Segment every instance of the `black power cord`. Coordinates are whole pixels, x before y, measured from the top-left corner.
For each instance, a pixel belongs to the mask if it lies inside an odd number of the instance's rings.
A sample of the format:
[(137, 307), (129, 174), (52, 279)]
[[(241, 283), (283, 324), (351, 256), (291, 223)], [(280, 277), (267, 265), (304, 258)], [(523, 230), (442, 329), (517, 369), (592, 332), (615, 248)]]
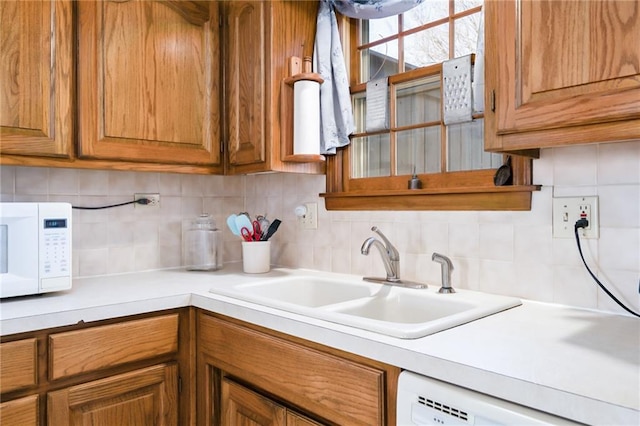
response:
[(584, 265), (591, 276), (602, 290), (613, 300), (621, 307), (626, 311), (635, 316), (640, 318), (640, 314), (633, 311), (626, 306), (609, 291), (598, 279), (593, 273), (590, 269), (585, 260), (581, 247), (578, 230), (581, 228), (586, 228), (589, 224), (588, 219), (582, 218), (575, 223), (574, 230), (576, 240), (580, 256)]
[(146, 205), (152, 203), (150, 202), (152, 201), (147, 198), (142, 198), (135, 200), (121, 203), (117, 204), (103, 206), (91, 207), (76, 206), (72, 206), (73, 209), (86, 210), (95, 210), (111, 208), (116, 207), (133, 204), (137, 204)]

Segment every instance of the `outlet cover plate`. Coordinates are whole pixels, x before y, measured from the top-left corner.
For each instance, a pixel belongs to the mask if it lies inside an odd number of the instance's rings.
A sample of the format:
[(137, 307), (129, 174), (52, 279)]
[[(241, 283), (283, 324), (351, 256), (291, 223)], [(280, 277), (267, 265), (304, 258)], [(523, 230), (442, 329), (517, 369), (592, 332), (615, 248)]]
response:
[(578, 197), (561, 197), (553, 198), (553, 238), (575, 238), (574, 231), (575, 224), (581, 217), (585, 217), (589, 221), (589, 226), (578, 231), (581, 238), (594, 239), (599, 239), (599, 219), (598, 196), (580, 196)]

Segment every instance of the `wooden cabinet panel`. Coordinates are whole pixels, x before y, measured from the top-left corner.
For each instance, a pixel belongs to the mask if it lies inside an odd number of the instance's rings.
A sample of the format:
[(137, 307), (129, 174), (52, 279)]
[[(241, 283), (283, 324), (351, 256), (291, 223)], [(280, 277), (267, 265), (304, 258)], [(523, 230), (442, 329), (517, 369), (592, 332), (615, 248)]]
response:
[(226, 10), (227, 28), (226, 44), (227, 52), (225, 60), (226, 68), (225, 72), (226, 84), (225, 92), (228, 154), (230, 165), (243, 165), (264, 162), (266, 146), (265, 133), (266, 96), (265, 77), (265, 61), (267, 54), (265, 38), (265, 1), (235, 1), (229, 3)]
[[(79, 152), (81, 157), (163, 163), (220, 165), (219, 66), (218, 7), (216, 3), (207, 3), (200, 9), (194, 9), (190, 15), (184, 13), (173, 3), (142, 1), (78, 2), (79, 28), (78, 78)], [(198, 26), (194, 22), (198, 12), (205, 14)]]
[(270, 394), (274, 394), (306, 412), (313, 413), (336, 424), (365, 425), (383, 424), (385, 420), (385, 372), (377, 369), (268, 335), (206, 315), (200, 315), (198, 326), (199, 350), (218, 368), (229, 374), (249, 383)]
[(262, 396), (242, 386), (227, 379), (223, 379), (221, 388), (222, 396), (222, 408), (223, 412), (222, 425), (225, 426), (257, 425), (262, 426), (284, 426), (286, 423), (285, 408)]
[(178, 313), (164, 316), (130, 321), (80, 330), (49, 335), (50, 376), (52, 380), (74, 375), (116, 366), (153, 357), (177, 352), (178, 346)]
[(33, 338), (0, 344), (0, 392), (3, 393), (18, 389), (35, 385), (37, 382), (37, 340)]
[(284, 162), (280, 123), (281, 104), (282, 100), (281, 88), (282, 80), (288, 76), (287, 60), (293, 56), (301, 57), (312, 55), (315, 36), (318, 1), (264, 0), (239, 0), (224, 3), (223, 10), (225, 26), (223, 31), (225, 71), (225, 137), (228, 148), (226, 158), (226, 173), (233, 174), (278, 171), (322, 174), (325, 170), (325, 163), (304, 163)]
[(177, 425), (178, 412), (177, 405), (178, 383), (177, 366), (172, 364), (155, 366), (71, 387), (48, 394), (48, 424), (52, 426), (59, 425), (146, 425), (150, 426)]
[(32, 395), (26, 397), (10, 401), (0, 403), (0, 425), (5, 425), (34, 426), (38, 425), (38, 420), (39, 416), (38, 411), (38, 395)]
[(640, 26), (638, 3), (622, 0), (564, 1), (554, 0), (533, 1), (511, 0), (491, 0), (486, 2), (485, 16), (486, 52), (486, 104), (488, 108), (493, 104), (496, 111), (487, 111), (485, 118), (485, 147), (489, 150), (515, 150), (578, 143), (614, 141), (640, 137), (640, 52), (638, 45)]
[(73, 57), (72, 4), (71, 0), (29, 1), (19, 1), (5, 0), (0, 2), (0, 85), (0, 153), (8, 154), (68, 157), (73, 151), (73, 131), (74, 127), (72, 101), (73, 95)]

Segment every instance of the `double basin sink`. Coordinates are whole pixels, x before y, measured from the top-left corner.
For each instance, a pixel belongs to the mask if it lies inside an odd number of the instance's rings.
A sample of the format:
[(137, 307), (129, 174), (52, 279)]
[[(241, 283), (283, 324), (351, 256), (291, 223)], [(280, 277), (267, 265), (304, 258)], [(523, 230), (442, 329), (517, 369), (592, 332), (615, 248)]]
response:
[(418, 338), (469, 322), (520, 305), (521, 301), (516, 298), (458, 289), (453, 294), (439, 294), (435, 286), (425, 289), (415, 289), (363, 281), (356, 278), (336, 278), (304, 275), (270, 279), (209, 290), (214, 293), (285, 311), (403, 339)]

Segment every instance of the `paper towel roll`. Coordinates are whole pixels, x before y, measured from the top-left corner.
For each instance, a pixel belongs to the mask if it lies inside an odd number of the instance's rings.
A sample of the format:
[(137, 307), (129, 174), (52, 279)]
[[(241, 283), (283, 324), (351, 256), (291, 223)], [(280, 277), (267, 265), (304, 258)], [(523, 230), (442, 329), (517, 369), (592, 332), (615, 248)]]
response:
[(320, 106), (319, 93), (320, 83), (308, 80), (299, 80), (294, 83), (293, 140), (293, 155), (319, 155), (320, 149)]

